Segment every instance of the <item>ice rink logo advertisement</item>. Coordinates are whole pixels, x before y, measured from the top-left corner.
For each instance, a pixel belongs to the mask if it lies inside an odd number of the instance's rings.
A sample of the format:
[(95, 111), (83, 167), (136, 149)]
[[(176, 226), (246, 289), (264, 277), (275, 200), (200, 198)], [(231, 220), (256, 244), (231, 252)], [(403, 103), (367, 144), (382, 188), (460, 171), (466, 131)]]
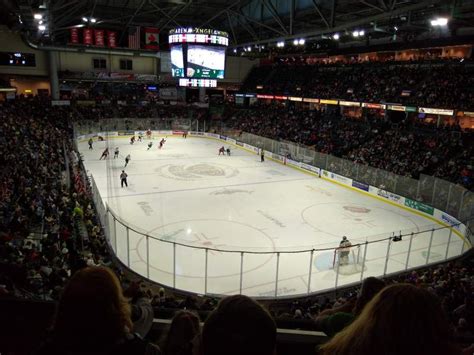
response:
[(443, 213), (441, 216), (441, 220), (454, 228), (458, 230), (460, 230), (460, 222), (456, 219), (448, 215)]
[(237, 169), (221, 164), (198, 163), (200, 164), (195, 164), (183, 165), (171, 164), (165, 165), (157, 169), (156, 172), (160, 175), (167, 178), (180, 180), (195, 181), (206, 179), (225, 178), (230, 178), (236, 176), (239, 172)]

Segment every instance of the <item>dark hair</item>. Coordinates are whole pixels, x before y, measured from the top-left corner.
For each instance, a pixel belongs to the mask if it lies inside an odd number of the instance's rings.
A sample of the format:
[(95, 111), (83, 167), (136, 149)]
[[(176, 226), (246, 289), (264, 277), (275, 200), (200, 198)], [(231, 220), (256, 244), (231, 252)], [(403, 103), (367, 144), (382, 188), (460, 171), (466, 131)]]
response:
[(327, 343), (321, 347), (321, 355), (364, 355), (368, 354), (389, 355), (395, 354), (414, 355), (422, 354), (439, 355), (450, 355), (459, 354), (458, 350), (452, 340), (449, 324), (436, 296), (423, 289), (414, 286), (410, 284), (397, 284), (386, 287), (380, 292), (368, 303), (359, 316), (353, 323), (337, 334)]
[(117, 277), (108, 267), (87, 267), (76, 272), (65, 287), (58, 305), (53, 326), (53, 339), (56, 344), (63, 344), (69, 348), (95, 350), (115, 343), (124, 337), (128, 331), (132, 329), (132, 323), (130, 317), (130, 305), (122, 294), (122, 289)]
[(163, 344), (163, 351), (165, 355), (193, 355), (193, 339), (200, 334), (200, 325), (199, 318), (195, 313), (184, 310), (176, 313), (173, 319)]
[(234, 295), (221, 300), (217, 307), (209, 316), (203, 328), (202, 343), (203, 355), (220, 355), (224, 354), (229, 355), (272, 355), (274, 350), (276, 341), (276, 326), (274, 321), (268, 312), (259, 304), (247, 296), (239, 295)]
[(374, 298), (376, 294), (380, 292), (385, 286), (385, 282), (384, 281), (374, 277), (368, 277), (363, 281), (362, 286), (352, 313), (356, 316), (360, 314), (367, 303)]

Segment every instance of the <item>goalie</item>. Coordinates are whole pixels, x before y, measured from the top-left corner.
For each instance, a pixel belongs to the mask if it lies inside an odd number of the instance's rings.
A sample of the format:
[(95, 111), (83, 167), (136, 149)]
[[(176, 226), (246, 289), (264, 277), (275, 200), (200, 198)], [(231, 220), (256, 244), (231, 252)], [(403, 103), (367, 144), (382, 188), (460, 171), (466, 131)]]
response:
[(348, 240), (346, 236), (343, 236), (339, 246), (340, 249), (339, 254), (340, 261), (340, 265), (347, 265), (349, 262), (350, 247), (352, 246), (351, 242)]

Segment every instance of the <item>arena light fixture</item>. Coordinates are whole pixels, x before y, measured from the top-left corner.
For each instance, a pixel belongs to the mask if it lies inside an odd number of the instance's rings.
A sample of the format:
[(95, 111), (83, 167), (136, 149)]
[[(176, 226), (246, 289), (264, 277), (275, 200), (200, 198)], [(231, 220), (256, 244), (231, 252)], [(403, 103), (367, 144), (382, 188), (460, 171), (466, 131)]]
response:
[(82, 21), (84, 22), (88, 22), (88, 19), (86, 17), (82, 17)]
[(92, 23), (96, 23), (97, 20), (94, 18), (90, 18), (90, 22)]
[(352, 37), (359, 37), (359, 31), (355, 30), (357, 31), (353, 31), (352, 35), (354, 36)]
[(247, 52), (248, 50), (249, 52), (252, 50), (251, 46), (248, 46), (247, 48)]
[(299, 45), (304, 45), (305, 43), (305, 39), (299, 39), (298, 42)]
[(46, 30), (46, 26), (44, 25), (39, 25), (38, 28), (39, 31), (45, 31)]
[(43, 18), (42, 14), (38, 13), (34, 14), (34, 19), (37, 20), (41, 20)]
[(438, 27), (446, 26), (448, 23), (448, 19), (443, 17), (439, 17), (430, 21), (432, 27), (433, 25), (433, 27), (440, 26)]
[(296, 47), (298, 44), (298, 39), (294, 39), (293, 43)]
[(233, 53), (237, 53), (237, 49), (233, 49)]
[(359, 31), (359, 36), (364, 36), (365, 35), (365, 31), (364, 30), (360, 30), (362, 31)]
[(281, 42), (277, 42), (277, 47), (282, 48), (285, 46), (285, 42), (283, 41), (279, 41)]
[(336, 33), (332, 36), (334, 40), (339, 40), (340, 38), (340, 34), (338, 33)]

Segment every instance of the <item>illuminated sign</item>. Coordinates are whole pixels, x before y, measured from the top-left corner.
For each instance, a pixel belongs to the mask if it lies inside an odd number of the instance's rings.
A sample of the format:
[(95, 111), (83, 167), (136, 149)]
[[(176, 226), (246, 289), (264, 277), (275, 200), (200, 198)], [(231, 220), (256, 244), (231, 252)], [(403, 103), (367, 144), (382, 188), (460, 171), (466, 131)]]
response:
[(322, 104), (327, 104), (336, 105), (338, 104), (338, 100), (334, 100), (320, 99), (319, 103), (320, 102)]
[(191, 28), (183, 28), (173, 29), (169, 31), (169, 44), (178, 43), (197, 43), (218, 45), (227, 46), (229, 45), (228, 32), (223, 31), (208, 29), (195, 28), (189, 27)]
[(304, 103), (305, 102), (314, 103), (319, 103), (319, 99), (307, 98), (303, 98)]
[(359, 107), (360, 105), (360, 103), (359, 102), (343, 101), (339, 101), (339, 105), (344, 106), (350, 106)]
[(272, 95), (263, 95), (257, 94), (257, 98), (262, 99), (272, 99), (275, 97)]
[(303, 101), (303, 98), (301, 97), (291, 97), (290, 95), (289, 99), (290, 101), (294, 101), (301, 102)]
[(387, 105), (387, 109), (389, 110), (396, 111), (400, 111), (404, 112), (406, 111), (406, 107), (405, 106), (397, 105)]
[(286, 96), (274, 96), (274, 99), (277, 100), (286, 100), (289, 98)]
[(202, 79), (179, 79), (179, 86), (186, 87), (217, 87), (217, 82), (216, 80)]
[(433, 114), (442, 115), (446, 115), (451, 116), (454, 114), (454, 110), (445, 109), (427, 108), (419, 107), (418, 110), (421, 113)]
[(387, 106), (383, 104), (367, 103), (362, 103), (362, 107), (370, 108), (375, 109), (385, 109), (386, 107)]

